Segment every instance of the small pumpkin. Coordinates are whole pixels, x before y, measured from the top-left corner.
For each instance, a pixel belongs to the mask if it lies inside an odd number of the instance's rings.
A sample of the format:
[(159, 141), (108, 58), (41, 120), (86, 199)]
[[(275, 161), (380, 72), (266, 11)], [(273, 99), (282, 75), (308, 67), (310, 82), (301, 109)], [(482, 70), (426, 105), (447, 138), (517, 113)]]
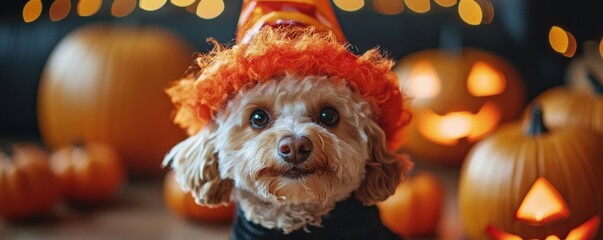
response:
[(40, 148), (32, 145), (23, 144), (9, 146), (5, 149), (0, 149), (0, 216), (10, 220), (19, 220), (49, 213), (53, 210), (55, 206), (60, 199), (60, 193), (57, 179), (52, 172), (48, 164), (48, 157), (46, 152)]
[(186, 192), (182, 190), (176, 180), (175, 175), (171, 170), (165, 177), (163, 192), (166, 205), (170, 211), (184, 218), (203, 222), (222, 223), (231, 223), (235, 215), (235, 209), (233, 203), (227, 206), (209, 207), (199, 205), (195, 203), (195, 201), (190, 192)]
[(113, 145), (123, 158), (131, 174), (139, 176), (159, 176), (163, 171), (160, 166), (162, 158), (171, 147), (186, 137), (184, 132), (171, 122), (172, 105), (164, 90), (170, 82), (179, 78), (189, 64), (193, 50), (183, 41), (167, 31), (154, 27), (143, 27), (94, 24), (82, 27), (67, 35), (54, 49), (45, 66), (39, 88), (38, 110), (40, 133), (45, 143), (55, 150), (70, 145), (76, 140), (87, 141), (101, 141)]
[(406, 181), (400, 184), (393, 195), (383, 202), (378, 203), (382, 222), (391, 230), (398, 235), (406, 237), (434, 237), (443, 211), (444, 191), (442, 185), (436, 176), (426, 171), (421, 171), (412, 176)]
[(93, 206), (106, 203), (112, 199), (124, 184), (126, 177), (126, 172), (122, 162), (116, 150), (112, 147), (104, 143), (96, 142), (91, 142), (84, 145), (70, 146), (65, 147), (52, 154), (50, 161), (52, 170), (58, 177), (65, 200), (72, 203), (85, 206)]
[(471, 147), (477, 142), (495, 130), (502, 123), (519, 117), (525, 100), (525, 91), (519, 74), (512, 65), (500, 57), (488, 52), (476, 49), (465, 48), (457, 52), (452, 52), (444, 50), (426, 50), (412, 54), (402, 59), (394, 69), (400, 80), (400, 84), (411, 99), (414, 110), (413, 120), (405, 132), (405, 150), (411, 154), (416, 161), (427, 161), (450, 165), (460, 165)]
[(531, 109), (531, 117), (523, 127), (520, 123), (510, 124), (502, 127), (495, 133), (475, 146), (469, 155), (461, 173), (459, 189), (460, 213), (465, 230), (471, 239), (565, 239), (570, 240), (603, 239), (601, 231), (597, 233), (603, 213), (603, 161), (601, 161), (603, 136), (589, 129), (568, 127), (547, 129), (542, 118), (543, 111), (537, 106)]

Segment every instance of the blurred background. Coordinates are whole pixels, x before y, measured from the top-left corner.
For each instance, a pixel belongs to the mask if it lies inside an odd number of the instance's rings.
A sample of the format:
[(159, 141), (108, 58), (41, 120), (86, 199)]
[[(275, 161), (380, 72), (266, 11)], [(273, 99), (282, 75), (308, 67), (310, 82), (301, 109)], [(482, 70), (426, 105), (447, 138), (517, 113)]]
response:
[[(59, 239), (71, 236), (87, 236), (85, 231), (112, 227), (158, 216), (147, 212), (148, 208), (161, 208), (159, 215), (164, 214), (159, 176), (165, 173), (159, 166), (161, 158), (170, 147), (185, 137), (185, 133), (170, 123), (172, 105), (162, 91), (173, 81), (183, 76), (195, 53), (208, 51), (212, 46), (205, 41), (210, 37), (227, 45), (234, 44), (237, 23), (241, 9), (241, 0), (17, 0), (0, 2), (0, 144), (7, 144), (24, 141), (37, 143), (50, 152), (72, 145), (85, 144), (89, 141), (103, 141), (111, 143), (124, 162), (129, 176), (147, 183), (126, 187), (119, 199), (139, 199), (133, 202), (126, 201), (102, 214), (99, 222), (72, 225), (68, 223), (37, 226), (32, 236), (24, 233), (33, 230), (26, 226), (12, 227), (0, 224), (0, 236), (33, 239), (48, 233)], [(508, 92), (508, 99), (518, 98), (518, 109), (503, 121), (516, 120), (525, 105), (544, 91), (567, 82), (570, 64), (583, 56), (585, 42), (592, 42), (588, 51), (596, 51), (599, 62), (603, 56), (603, 0), (564, 1), (560, 0), (332, 0), (333, 8), (352, 50), (358, 54), (377, 46), (401, 64), (396, 68), (403, 69), (406, 62), (421, 62), (415, 58), (403, 59), (424, 50), (460, 52), (464, 49), (480, 49), (505, 62), (499, 71), (510, 68), (507, 78), (518, 79), (520, 90)], [(461, 160), (443, 164), (439, 161), (422, 161), (423, 155), (415, 156), (418, 169), (433, 171), (440, 178), (446, 194), (444, 224), (438, 225), (438, 235), (444, 239), (463, 239), (465, 235), (458, 221), (456, 194)], [(163, 235), (128, 235), (128, 230), (104, 237), (132, 236), (158, 238), (184, 238), (206, 234), (206, 238), (227, 239), (228, 225), (190, 225), (172, 219), (152, 222), (158, 229), (171, 229)], [(55, 231), (55, 227), (81, 234), (71, 235)], [(186, 211), (172, 206), (172, 211), (187, 217)], [(467, 153), (466, 149), (454, 153), (462, 160)], [(132, 216), (120, 211), (133, 207)], [(603, 65), (596, 65), (594, 72), (602, 71)], [(217, 216), (218, 222), (229, 222), (222, 216)]]
[[(456, 4), (451, 7), (443, 7), (432, 0), (429, 10), (423, 13), (418, 13), (405, 6), (402, 12), (396, 11), (394, 3), (393, 15), (383, 14), (377, 11), (371, 1), (367, 0), (360, 9), (349, 12), (335, 6), (335, 13), (349, 41), (359, 52), (377, 46), (389, 53), (392, 58), (397, 59), (419, 50), (443, 47), (475, 47), (484, 49), (503, 57), (513, 64), (522, 73), (530, 97), (534, 96), (546, 89), (562, 83), (565, 70), (571, 59), (557, 53), (551, 47), (548, 40), (548, 33), (552, 26), (559, 26), (572, 33), (578, 44), (576, 53), (580, 55), (583, 42), (589, 40), (600, 41), (603, 30), (603, 20), (601, 13), (603, 2), (595, 0), (585, 0), (569, 2), (560, 0), (540, 1), (527, 1), (515, 0), (493, 1), (495, 15), (491, 23), (475, 26), (467, 24), (460, 18)], [(178, 7), (169, 2), (163, 4), (155, 11), (142, 10), (135, 2), (129, 14), (125, 9), (124, 17), (117, 17), (111, 12), (113, 1), (89, 1), (102, 2), (97, 10), (93, 7), (91, 16), (79, 16), (77, 9), (78, 1), (71, 1), (71, 9), (55, 21), (51, 20), (49, 8), (56, 1), (41, 1), (40, 15), (29, 23), (24, 22), (23, 12), (26, 1), (3, 1), (0, 10), (0, 92), (0, 107), (5, 117), (0, 118), (0, 133), (5, 136), (39, 136), (36, 111), (37, 93), (43, 67), (55, 46), (66, 34), (83, 25), (98, 22), (111, 24), (140, 26), (157, 25), (164, 27), (185, 41), (196, 51), (203, 52), (210, 48), (205, 39), (212, 36), (222, 43), (232, 42), (235, 36), (237, 20), (240, 13), (241, 1), (225, 1), (222, 9), (208, 20), (196, 15), (197, 0), (186, 8)]]

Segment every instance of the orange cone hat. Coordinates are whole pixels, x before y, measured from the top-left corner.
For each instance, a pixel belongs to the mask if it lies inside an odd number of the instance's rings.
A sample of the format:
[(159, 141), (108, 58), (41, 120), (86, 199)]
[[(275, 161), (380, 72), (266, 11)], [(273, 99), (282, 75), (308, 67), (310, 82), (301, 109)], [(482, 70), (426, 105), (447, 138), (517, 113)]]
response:
[(263, 27), (268, 26), (276, 27), (283, 26), (312, 26), (321, 31), (328, 31), (333, 32), (340, 41), (345, 42), (345, 38), (340, 26), (336, 18), (333, 10), (328, 0), (244, 0), (238, 25), (237, 40), (237, 44), (245, 43)]
[(349, 88), (358, 93), (372, 106), (373, 118), (385, 132), (390, 149), (397, 149), (401, 143), (401, 129), (410, 122), (411, 115), (406, 105), (406, 100), (400, 91), (397, 77), (391, 70), (394, 63), (374, 48), (359, 56), (350, 51), (328, 0), (244, 0), (237, 36), (237, 44), (229, 48), (225, 48), (212, 40), (215, 46), (211, 52), (198, 56), (187, 77), (176, 82), (167, 92), (177, 109), (174, 121), (191, 134), (198, 132), (207, 122), (214, 121), (216, 113), (224, 108), (230, 99), (243, 90), (252, 88), (267, 81), (277, 79), (285, 74), (307, 76), (325, 76), (347, 80)]

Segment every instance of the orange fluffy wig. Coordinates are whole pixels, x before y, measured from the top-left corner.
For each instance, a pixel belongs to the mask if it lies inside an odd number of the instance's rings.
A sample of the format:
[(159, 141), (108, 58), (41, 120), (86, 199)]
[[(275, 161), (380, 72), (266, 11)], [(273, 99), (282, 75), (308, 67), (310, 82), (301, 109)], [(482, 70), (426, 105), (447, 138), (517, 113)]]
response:
[(386, 133), (389, 149), (396, 149), (401, 145), (400, 131), (410, 120), (411, 116), (398, 85), (397, 78), (391, 70), (393, 62), (385, 57), (376, 49), (369, 50), (359, 57), (348, 50), (348, 45), (340, 43), (333, 33), (316, 30), (310, 27), (298, 28), (280, 28), (264, 27), (247, 43), (225, 48), (214, 41), (215, 48), (210, 52), (197, 57), (192, 72), (169, 88), (167, 92), (177, 109), (174, 121), (192, 135), (199, 131), (207, 122), (212, 120), (216, 112), (225, 107), (226, 103), (240, 91), (251, 88), (273, 78), (288, 74), (306, 76), (325, 76), (345, 79), (350, 89), (360, 94), (372, 107), (374, 119)]

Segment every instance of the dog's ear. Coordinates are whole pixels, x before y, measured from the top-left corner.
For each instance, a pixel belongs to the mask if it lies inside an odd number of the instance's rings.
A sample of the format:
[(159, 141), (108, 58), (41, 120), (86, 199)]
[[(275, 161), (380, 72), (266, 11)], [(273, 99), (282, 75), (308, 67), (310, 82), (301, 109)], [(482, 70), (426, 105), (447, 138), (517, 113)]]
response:
[(398, 184), (406, 178), (408, 172), (412, 166), (412, 163), (406, 155), (399, 155), (389, 150), (387, 146), (385, 134), (378, 124), (371, 120), (365, 124), (364, 130), (368, 138), (368, 146), (369, 158), (366, 167), (365, 177), (359, 188), (355, 193), (356, 198), (360, 200), (365, 205), (372, 205), (377, 202), (385, 200), (394, 193)]
[(201, 131), (173, 147), (165, 157), (163, 163), (164, 166), (169, 165), (175, 173), (177, 181), (184, 190), (190, 191), (198, 204), (213, 206), (227, 204), (230, 202), (231, 193), (234, 185), (232, 179), (222, 179), (220, 176), (218, 162), (218, 153), (215, 147), (215, 133), (217, 126), (213, 123), (208, 123)]

